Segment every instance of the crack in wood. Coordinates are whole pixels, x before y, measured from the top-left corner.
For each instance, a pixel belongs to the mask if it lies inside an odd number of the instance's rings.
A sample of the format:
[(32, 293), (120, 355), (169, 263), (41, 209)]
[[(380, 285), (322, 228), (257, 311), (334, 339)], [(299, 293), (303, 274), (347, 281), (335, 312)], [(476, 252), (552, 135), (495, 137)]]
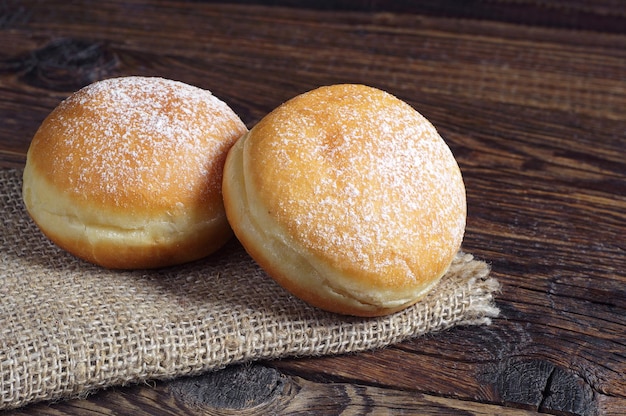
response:
[(538, 406), (538, 410), (543, 409), (545, 405), (546, 401), (551, 394), (551, 388), (555, 372), (556, 367), (553, 367), (551, 371), (546, 380), (545, 386), (541, 394), (542, 398)]
[(596, 411), (596, 398), (592, 387), (581, 377), (572, 372), (545, 360), (515, 360), (511, 359), (497, 365), (492, 370), (490, 381), (488, 376), (484, 381), (492, 383), (503, 403), (536, 411), (564, 415), (593, 415)]

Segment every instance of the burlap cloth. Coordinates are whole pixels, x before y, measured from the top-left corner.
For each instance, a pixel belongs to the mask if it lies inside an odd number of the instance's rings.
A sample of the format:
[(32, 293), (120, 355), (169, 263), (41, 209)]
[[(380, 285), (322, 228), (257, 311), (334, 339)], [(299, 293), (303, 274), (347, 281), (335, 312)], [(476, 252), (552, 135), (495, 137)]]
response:
[(456, 325), (488, 324), (498, 312), (492, 295), (499, 285), (489, 274), (488, 265), (460, 252), (443, 281), (422, 301), (395, 315), (372, 319), (339, 316), (310, 307), (287, 293), (264, 274), (235, 240), (206, 260), (178, 267), (149, 271), (110, 271), (88, 264), (57, 248), (42, 235), (25, 212), (21, 198), (21, 170), (0, 169), (0, 359), (0, 409), (15, 408), (35, 401), (76, 397), (97, 389), (115, 385), (194, 374), (246, 361), (293, 356), (314, 356), (362, 351), (378, 348)]

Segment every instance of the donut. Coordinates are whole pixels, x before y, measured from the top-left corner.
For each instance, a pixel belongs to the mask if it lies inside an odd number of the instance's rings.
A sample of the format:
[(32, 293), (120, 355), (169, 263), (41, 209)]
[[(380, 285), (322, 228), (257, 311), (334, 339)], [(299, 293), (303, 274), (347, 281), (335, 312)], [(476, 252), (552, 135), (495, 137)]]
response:
[(31, 141), (23, 174), (23, 198), (26, 209), (35, 223), (51, 241), (72, 254), (89, 262), (111, 269), (134, 269), (164, 267), (196, 260), (211, 254), (233, 236), (224, 211), (221, 189), (223, 167), (228, 150), (248, 129), (230, 107), (208, 91), (181, 82), (155, 77), (127, 76), (98, 81), (74, 93), (58, 105), (44, 120)]
[(421, 299), (443, 276), (460, 248), (465, 230), (466, 214), (465, 186), (459, 167), (450, 149), (430, 122), (408, 104), (385, 91), (364, 85), (342, 84), (321, 87), (297, 96), (279, 106), (263, 118), (230, 149), (224, 168), (223, 193), (226, 213), (235, 234), (249, 254), (267, 274), (292, 294), (316, 307), (339, 314), (372, 317), (401, 311)]

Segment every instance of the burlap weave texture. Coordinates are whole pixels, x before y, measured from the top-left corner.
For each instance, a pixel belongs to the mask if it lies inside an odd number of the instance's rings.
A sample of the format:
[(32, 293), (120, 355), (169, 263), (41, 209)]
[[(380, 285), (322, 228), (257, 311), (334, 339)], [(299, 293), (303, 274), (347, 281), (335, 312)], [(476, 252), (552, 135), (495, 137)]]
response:
[(487, 264), (461, 252), (441, 282), (422, 302), (399, 313), (375, 319), (346, 317), (324, 312), (307, 305), (290, 295), (268, 278), (235, 240), (207, 259), (178, 267), (147, 271), (110, 271), (86, 263), (59, 249), (43, 236), (25, 212), (21, 197), (21, 170), (0, 169), (0, 384), (0, 409), (15, 408), (35, 401), (75, 397), (96, 389), (115, 385), (194, 374), (240, 362), (291, 356), (313, 356), (363, 351), (378, 348), (456, 325), (488, 324), (498, 313), (493, 296), (499, 285), (490, 275)]

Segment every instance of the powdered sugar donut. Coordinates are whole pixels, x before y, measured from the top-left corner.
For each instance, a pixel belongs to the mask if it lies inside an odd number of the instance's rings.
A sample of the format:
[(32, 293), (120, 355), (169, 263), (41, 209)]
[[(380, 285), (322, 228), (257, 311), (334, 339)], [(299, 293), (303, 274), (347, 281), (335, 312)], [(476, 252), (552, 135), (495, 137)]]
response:
[(150, 77), (121, 77), (94, 83), (73, 94), (63, 102), (44, 120), (31, 143), (24, 172), (23, 195), (27, 210), (40, 228), (55, 243), (79, 257), (108, 268), (148, 268), (172, 265), (197, 259), (217, 250), (232, 234), (224, 212), (221, 190), (223, 167), (228, 150), (247, 129), (237, 115), (223, 102), (207, 91), (176, 81)]
[(364, 316), (378, 316), (403, 309), (419, 300), (445, 273), (460, 247), (465, 229), (466, 210), (465, 189), (460, 170), (450, 150), (432, 125), (408, 104), (383, 91), (361, 85), (335, 85), (317, 89), (294, 98), (271, 112), (238, 141), (229, 152), (225, 167), (223, 189), (226, 212), (235, 233), (251, 256), (280, 284), (297, 296), (314, 305), (333, 312)]

